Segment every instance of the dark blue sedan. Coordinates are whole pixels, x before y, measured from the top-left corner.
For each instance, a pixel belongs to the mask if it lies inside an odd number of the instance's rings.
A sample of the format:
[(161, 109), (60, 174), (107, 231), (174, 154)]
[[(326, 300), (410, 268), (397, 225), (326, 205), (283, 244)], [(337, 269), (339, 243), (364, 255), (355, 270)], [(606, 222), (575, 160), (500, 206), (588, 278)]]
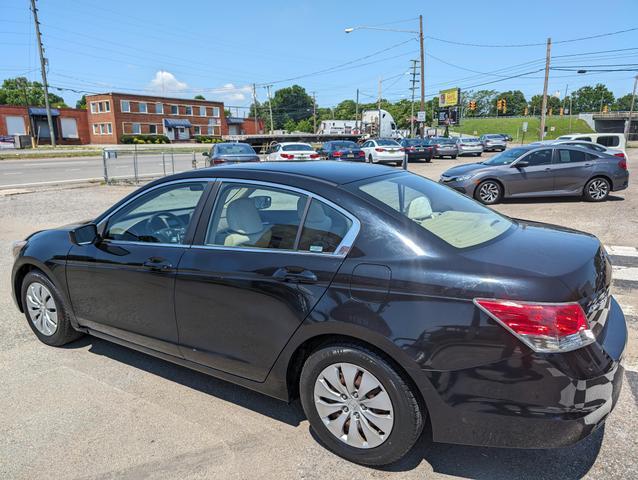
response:
[(324, 159), (335, 160), (359, 161), (361, 162), (365, 161), (365, 153), (363, 152), (358, 144), (352, 141), (329, 141), (324, 143), (320, 150), (318, 152)]

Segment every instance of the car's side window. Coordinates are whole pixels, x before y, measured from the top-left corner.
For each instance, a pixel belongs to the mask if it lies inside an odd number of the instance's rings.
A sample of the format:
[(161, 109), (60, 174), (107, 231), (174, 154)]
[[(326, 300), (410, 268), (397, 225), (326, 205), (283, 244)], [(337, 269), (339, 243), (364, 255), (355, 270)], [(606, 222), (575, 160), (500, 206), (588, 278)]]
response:
[(557, 164), (571, 163), (586, 162), (588, 154), (584, 151), (576, 150), (561, 149), (557, 149)]
[(224, 183), (218, 193), (215, 207), (210, 220), (204, 245), (213, 246), (263, 248), (289, 250), (294, 248), (301, 219), (307, 200), (307, 195), (273, 187), (240, 183)]
[(619, 138), (616, 136), (599, 136), (597, 140), (597, 143), (604, 146), (609, 147), (614, 147), (619, 145)]
[(371, 142), (367, 141), (362, 145), (362, 148), (367, 148), (371, 146)]
[(186, 183), (180, 183), (158, 188), (147, 193), (138, 198), (112, 215), (109, 219), (103, 235), (105, 239), (140, 242), (174, 244), (182, 244), (193, 213), (204, 191), (207, 181), (195, 181)]
[(526, 156), (523, 160), (527, 161), (529, 166), (537, 166), (542, 165), (551, 164), (552, 158), (552, 149), (543, 149), (541, 150), (535, 151)]
[(311, 199), (306, 215), (298, 246), (298, 250), (319, 253), (334, 253), (345, 236), (352, 226), (352, 221), (334, 208), (316, 199)]

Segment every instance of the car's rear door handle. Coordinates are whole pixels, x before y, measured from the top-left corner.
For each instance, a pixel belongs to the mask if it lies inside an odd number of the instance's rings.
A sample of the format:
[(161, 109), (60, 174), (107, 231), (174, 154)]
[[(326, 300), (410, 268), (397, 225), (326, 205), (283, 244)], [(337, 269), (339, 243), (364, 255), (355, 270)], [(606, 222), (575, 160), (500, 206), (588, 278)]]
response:
[(545, 168), (544, 171), (551, 171), (551, 168), (547, 167), (549, 168)]
[(317, 276), (311, 271), (304, 269), (300, 267), (290, 267), (282, 267), (276, 270), (272, 275), (273, 278), (277, 280), (286, 282), (309, 283), (317, 283)]
[(155, 257), (151, 257), (143, 263), (143, 267), (153, 271), (162, 272), (168, 272), (173, 269), (173, 265), (164, 258)]
[(589, 167), (593, 165), (591, 163), (587, 163), (583, 165), (586, 167)]

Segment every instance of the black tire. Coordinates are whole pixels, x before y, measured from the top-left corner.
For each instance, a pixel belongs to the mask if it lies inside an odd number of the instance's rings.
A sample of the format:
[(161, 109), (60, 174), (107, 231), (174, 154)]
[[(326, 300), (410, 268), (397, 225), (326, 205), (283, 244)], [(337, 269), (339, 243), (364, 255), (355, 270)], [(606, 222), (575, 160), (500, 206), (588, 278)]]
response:
[(373, 158), (371, 154), (369, 154), (368, 159), (368, 163), (372, 164), (374, 163)]
[[(62, 346), (79, 338), (83, 335), (72, 327), (69, 316), (70, 309), (63, 296), (58, 289), (49, 279), (45, 274), (38, 270), (33, 270), (28, 273), (23, 280), (21, 288), (21, 298), (25, 316), (30, 327), (40, 341), (51, 346)], [(57, 326), (54, 332), (50, 335), (46, 335), (36, 328), (29, 314), (29, 304), (26, 297), (29, 286), (37, 282), (46, 287), (50, 293), (54, 303), (55, 310), (57, 314)]]
[(476, 154), (479, 158), (480, 157), (482, 156), (482, 152), (480, 152)]
[[(498, 203), (502, 200), (503, 194), (503, 189), (501, 185), (497, 182), (493, 180), (487, 180), (480, 183), (477, 187), (474, 193), (474, 197), (480, 202), (487, 205), (492, 205)], [(490, 191), (494, 194), (488, 197), (487, 192), (483, 193), (484, 190)]]
[(451, 155), (451, 159), (456, 159), (457, 157), (457, 155), (453, 155), (452, 157)]
[(598, 202), (605, 201), (608, 197), (611, 190), (611, 186), (610, 181), (603, 177), (594, 177), (588, 181), (583, 190), (583, 195), (586, 200), (592, 202)]
[(425, 162), (427, 163), (431, 163), (432, 159), (433, 158), (426, 158)]
[[(305, 362), (301, 374), (299, 387), (301, 403), (312, 428), (323, 444), (334, 453), (350, 461), (360, 464), (372, 466), (380, 466), (392, 463), (400, 459), (414, 446), (422, 431), (425, 419), (415, 393), (404, 378), (381, 356), (365, 347), (353, 344), (336, 344), (319, 348), (309, 356)], [(394, 424), (390, 433), (383, 443), (373, 448), (358, 448), (350, 445), (339, 439), (328, 430), (318, 413), (314, 400), (314, 388), (318, 377), (325, 368), (333, 364), (345, 362), (364, 368), (378, 379), (390, 398), (394, 412)]]

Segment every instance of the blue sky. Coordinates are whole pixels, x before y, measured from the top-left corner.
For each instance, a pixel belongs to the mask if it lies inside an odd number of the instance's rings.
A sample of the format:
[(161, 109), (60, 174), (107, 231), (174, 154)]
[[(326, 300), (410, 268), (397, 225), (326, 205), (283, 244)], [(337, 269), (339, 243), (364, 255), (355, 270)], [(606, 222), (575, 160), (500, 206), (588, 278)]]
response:
[[(513, 79), (503, 78), (544, 68), (545, 46), (494, 48), (454, 45), (440, 40), (489, 45), (542, 44), (549, 35), (554, 42), (638, 27), (638, 0), (607, 0), (603, 5), (592, 0), (480, 1), (279, 1), (207, 1), (39, 0), (41, 27), (49, 61), (50, 85), (68, 90), (58, 91), (71, 106), (82, 92), (125, 91), (144, 93), (164, 92), (168, 96), (191, 97), (199, 93), (210, 99), (221, 99), (228, 105), (243, 107), (251, 104), (251, 85), (256, 82), (258, 99), (267, 97), (263, 84), (274, 83), (274, 89), (296, 83), (315, 93), (320, 106), (333, 106), (344, 98), (353, 98), (358, 87), (362, 102), (375, 100), (378, 79), (383, 77), (384, 98), (396, 100), (409, 95), (409, 60), (418, 57), (418, 42), (408, 33), (359, 30), (346, 35), (343, 28), (362, 25), (411, 30), (418, 29), (417, 15), (423, 14), (425, 31), (426, 37), (426, 96), (435, 96), (440, 88), (465, 87), (501, 80), (481, 87), (499, 90), (520, 89), (529, 97), (542, 91), (542, 71)], [(28, 0), (12, 0), (1, 7), (0, 44), (3, 53), (0, 68), (0, 78), (22, 75), (39, 80), (38, 60)], [(553, 56), (632, 48), (636, 50), (553, 59), (553, 65), (562, 66), (638, 63), (638, 31), (582, 41), (554, 44)], [(549, 92), (572, 90), (586, 84), (604, 82), (618, 96), (631, 91), (633, 72), (578, 74), (571, 72), (551, 71)], [(345, 63), (343, 67), (324, 73), (316, 73)], [(280, 81), (301, 76), (297, 81)]]

